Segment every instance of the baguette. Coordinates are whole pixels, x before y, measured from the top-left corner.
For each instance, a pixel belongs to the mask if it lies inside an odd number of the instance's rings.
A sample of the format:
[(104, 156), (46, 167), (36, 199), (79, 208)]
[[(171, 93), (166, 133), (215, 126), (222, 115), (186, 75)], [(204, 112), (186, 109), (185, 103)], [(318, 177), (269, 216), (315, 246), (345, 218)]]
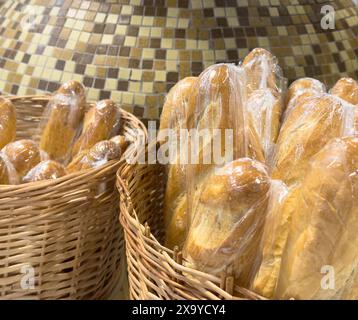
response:
[(61, 177), (67, 174), (66, 170), (63, 165), (57, 162), (50, 160), (45, 160), (36, 165), (36, 166), (29, 171), (23, 179), (24, 183), (37, 181), (44, 180), (56, 179)]
[(331, 94), (332, 94), (339, 97), (344, 100), (354, 105), (358, 105), (358, 84), (354, 79), (350, 78), (343, 78), (339, 79), (331, 90)]
[(120, 118), (120, 110), (118, 106), (111, 100), (103, 100), (96, 103), (96, 105), (91, 108), (85, 116), (84, 121), (82, 132), (76, 143), (74, 144), (72, 154), (74, 156), (83, 150), (87, 150), (93, 146), (98, 142), (103, 140), (107, 140), (117, 133), (119, 128)]
[(0, 149), (4, 147), (6, 145), (14, 140), (16, 136), (16, 111), (15, 107), (11, 102), (11, 101), (5, 98), (1, 97), (0, 98)]
[[(270, 179), (263, 164), (248, 158), (241, 158), (225, 165), (217, 171), (215, 175), (208, 176), (202, 188), (197, 190), (197, 203), (193, 205), (194, 214), (183, 252), (185, 257), (194, 268), (207, 272), (217, 274), (239, 257), (251, 257), (255, 254), (267, 206), (270, 187)], [(239, 284), (247, 282), (246, 276), (250, 273), (254, 259), (241, 259), (235, 271), (236, 277)]]
[(84, 88), (81, 84), (75, 81), (69, 81), (61, 86), (57, 92), (50, 101), (44, 113), (44, 118), (40, 125), (41, 134), (40, 141), (40, 148), (49, 154), (50, 159), (63, 163), (67, 163), (69, 161), (73, 144), (79, 132), (85, 111), (86, 104)]

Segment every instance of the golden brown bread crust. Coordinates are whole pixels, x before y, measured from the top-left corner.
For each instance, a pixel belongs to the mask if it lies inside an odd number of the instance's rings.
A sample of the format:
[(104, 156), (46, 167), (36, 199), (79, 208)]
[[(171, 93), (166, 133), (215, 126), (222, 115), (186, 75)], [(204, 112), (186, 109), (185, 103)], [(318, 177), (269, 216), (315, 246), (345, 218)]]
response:
[(332, 96), (325, 94), (320, 97), (315, 97), (304, 101), (296, 106), (282, 126), (278, 140), (272, 175), (274, 179), (283, 180), (286, 184), (291, 185), (297, 182), (303, 177), (312, 156), (318, 152), (330, 139), (342, 136), (347, 131), (345, 119), (347, 110), (345, 106)]
[[(261, 250), (262, 258), (261, 264), (251, 288), (258, 293), (270, 298), (323, 299), (338, 299), (353, 296), (349, 294), (342, 295), (354, 286), (355, 269), (358, 259), (356, 231), (358, 227), (358, 178), (357, 174), (358, 164), (358, 136), (351, 136), (343, 138), (331, 140), (320, 152), (315, 155), (307, 172), (301, 184), (291, 192), (285, 200), (274, 208), (274, 212), (268, 214), (269, 221), (266, 221)], [(320, 285), (325, 274), (321, 271), (323, 266), (330, 266), (334, 268), (335, 288), (326, 290)]]
[(49, 154), (50, 159), (63, 163), (66, 163), (70, 158), (73, 143), (78, 133), (84, 115), (86, 103), (84, 89), (82, 85), (75, 81), (69, 81), (61, 86), (57, 92), (50, 101), (44, 114), (44, 120), (41, 126), (40, 148)]
[(0, 185), (11, 185), (18, 184), (19, 182), (19, 178), (15, 169), (4, 154), (0, 152)]
[(335, 95), (348, 102), (354, 105), (358, 105), (358, 84), (354, 79), (350, 78), (342, 78), (340, 79), (339, 79), (331, 90), (331, 94)]
[(14, 167), (20, 179), (22, 179), (28, 172), (32, 168), (38, 164), (41, 160), (41, 154), (40, 150), (34, 141), (30, 140), (23, 139), (10, 143), (3, 148), (2, 152), (11, 163)]
[(290, 101), (294, 99), (302, 94), (307, 92), (324, 93), (326, 92), (326, 89), (323, 83), (322, 83), (318, 80), (312, 78), (306, 77), (305, 78), (301, 78), (294, 81), (289, 87), (286, 93), (285, 99), (285, 103), (287, 106), (290, 102)]
[[(353, 279), (358, 260), (358, 239), (357, 235), (358, 221), (358, 136), (350, 136), (340, 139), (334, 139), (314, 157), (310, 169), (303, 182), (295, 202), (291, 203), (292, 217), (289, 234), (282, 259), (282, 263), (276, 296), (286, 298), (293, 297), (299, 299), (340, 299), (346, 287)], [(325, 290), (321, 285), (322, 276), (322, 266), (331, 266), (334, 270), (334, 289)]]
[(181, 128), (185, 128), (185, 120), (187, 117), (187, 112), (192, 113), (190, 112), (194, 110), (187, 110), (188, 102), (189, 98), (192, 93), (193, 88), (198, 78), (196, 77), (186, 77), (173, 86), (170, 90), (166, 97), (163, 107), (160, 120), (160, 130), (169, 129)]
[(16, 111), (15, 107), (11, 102), (11, 101), (5, 98), (1, 97), (0, 98), (0, 149), (4, 147), (7, 144), (14, 140), (16, 136)]
[(75, 144), (72, 152), (73, 156), (82, 151), (90, 148), (100, 141), (109, 139), (112, 136), (117, 133), (120, 119), (120, 111), (118, 106), (111, 100), (108, 99), (97, 102), (95, 106), (93, 106), (85, 116), (83, 129), (81, 134), (79, 138)]
[(76, 155), (66, 169), (68, 173), (72, 173), (78, 171), (86, 169), (98, 167), (104, 164), (111, 160), (119, 159), (121, 155), (121, 151), (118, 145), (112, 141), (107, 140), (96, 143), (91, 149), (82, 151)]
[[(185, 256), (191, 264), (200, 270), (215, 273), (219, 272), (242, 255), (247, 257), (249, 252), (254, 252), (258, 248), (253, 248), (257, 243), (257, 238), (260, 234), (267, 204), (270, 186), (270, 179), (264, 166), (258, 162), (245, 157), (227, 164), (218, 170), (216, 174), (208, 177), (203, 184), (203, 188), (198, 189), (198, 201), (193, 206), (194, 215), (184, 249)], [(251, 269), (253, 260), (243, 260), (241, 266), (235, 270), (238, 281), (244, 282), (248, 281), (241, 275), (247, 275)]]
[(129, 144), (129, 140), (128, 142), (124, 135), (118, 135), (111, 138), (110, 141), (112, 141), (117, 144), (121, 151), (121, 154), (123, 154), (128, 146)]
[(67, 174), (65, 167), (61, 164), (52, 160), (45, 160), (36, 165), (35, 167), (31, 169), (23, 179), (24, 183), (37, 181), (44, 180), (56, 179), (61, 177)]

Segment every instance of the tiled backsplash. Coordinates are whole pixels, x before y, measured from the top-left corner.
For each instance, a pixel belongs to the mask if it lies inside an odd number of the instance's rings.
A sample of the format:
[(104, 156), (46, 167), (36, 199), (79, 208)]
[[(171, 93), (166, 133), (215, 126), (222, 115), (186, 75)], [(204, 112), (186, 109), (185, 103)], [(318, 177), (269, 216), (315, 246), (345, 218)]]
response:
[[(141, 118), (157, 119), (166, 93), (175, 82), (184, 77), (198, 74), (207, 66), (217, 62), (238, 62), (254, 47), (265, 47), (277, 56), (285, 75), (290, 81), (303, 76), (313, 76), (331, 86), (339, 77), (347, 75), (358, 79), (358, 9), (353, 0), (323, 1), (315, 0), (227, 0), (223, 1), (205, 0), (118, 0), (114, 1), (54, 0), (7, 0), (0, 8), (0, 92), (20, 95), (35, 94), (56, 90), (60, 83), (70, 79), (77, 79), (89, 87), (88, 98), (94, 100), (111, 97)], [(324, 30), (321, 25), (322, 15), (321, 8), (326, 4), (332, 5), (335, 11), (333, 29)]]

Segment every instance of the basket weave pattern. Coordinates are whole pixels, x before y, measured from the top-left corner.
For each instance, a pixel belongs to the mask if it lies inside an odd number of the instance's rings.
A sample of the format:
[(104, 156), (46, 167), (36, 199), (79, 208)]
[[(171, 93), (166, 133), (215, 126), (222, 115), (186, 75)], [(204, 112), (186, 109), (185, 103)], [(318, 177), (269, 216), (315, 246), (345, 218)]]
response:
[[(126, 164), (117, 171), (117, 185), (120, 195), (120, 220), (123, 227), (126, 247), (130, 295), (131, 299), (186, 299), (190, 300), (199, 299), (264, 299), (248, 290), (234, 286), (234, 279), (231, 275), (231, 270), (226, 270), (220, 278), (185, 266), (181, 253), (177, 250), (172, 251), (161, 245), (164, 233), (162, 218), (163, 202), (166, 180), (165, 168), (161, 165), (132, 165)], [(232, 295), (234, 291), (237, 296)]]
[[(0, 299), (98, 299), (108, 297), (121, 276), (120, 265), (124, 255), (123, 232), (118, 223), (118, 194), (115, 188), (116, 171), (125, 161), (111, 161), (101, 167), (74, 173), (58, 179), (10, 186), (0, 185)], [(48, 102), (49, 97), (10, 97), (17, 110), (17, 139), (30, 138), (37, 127), (44, 108)], [(145, 130), (141, 122), (129, 113), (122, 111), (122, 132), (130, 141), (135, 139), (135, 129)], [(35, 283), (26, 282), (28, 276), (33, 277)]]

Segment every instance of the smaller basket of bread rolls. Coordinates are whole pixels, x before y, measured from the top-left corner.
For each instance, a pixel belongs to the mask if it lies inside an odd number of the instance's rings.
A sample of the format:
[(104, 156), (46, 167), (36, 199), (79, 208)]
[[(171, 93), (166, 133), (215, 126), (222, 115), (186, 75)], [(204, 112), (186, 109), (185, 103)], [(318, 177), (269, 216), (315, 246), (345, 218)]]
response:
[(135, 142), (139, 135), (146, 135), (146, 129), (139, 120), (109, 99), (93, 103), (87, 102), (85, 88), (76, 81), (69, 81), (60, 86), (58, 90), (50, 96), (0, 97), (0, 284), (0, 298), (5, 299), (105, 299), (112, 293), (113, 289), (125, 276), (127, 270), (123, 270), (124, 256), (123, 232), (118, 222), (118, 193), (115, 187), (116, 171), (128, 159), (136, 156)]
[(124, 229), (131, 299), (358, 299), (358, 83), (353, 79), (341, 78), (329, 91), (324, 84), (314, 78), (300, 78), (288, 86), (276, 59), (269, 51), (258, 48), (253, 50), (238, 64), (218, 64), (208, 67), (197, 77), (189, 77), (178, 82), (167, 95), (162, 112), (159, 132), (155, 143), (149, 143), (147, 152), (156, 152), (157, 164), (126, 164), (117, 171), (117, 185), (121, 195), (120, 219)]

